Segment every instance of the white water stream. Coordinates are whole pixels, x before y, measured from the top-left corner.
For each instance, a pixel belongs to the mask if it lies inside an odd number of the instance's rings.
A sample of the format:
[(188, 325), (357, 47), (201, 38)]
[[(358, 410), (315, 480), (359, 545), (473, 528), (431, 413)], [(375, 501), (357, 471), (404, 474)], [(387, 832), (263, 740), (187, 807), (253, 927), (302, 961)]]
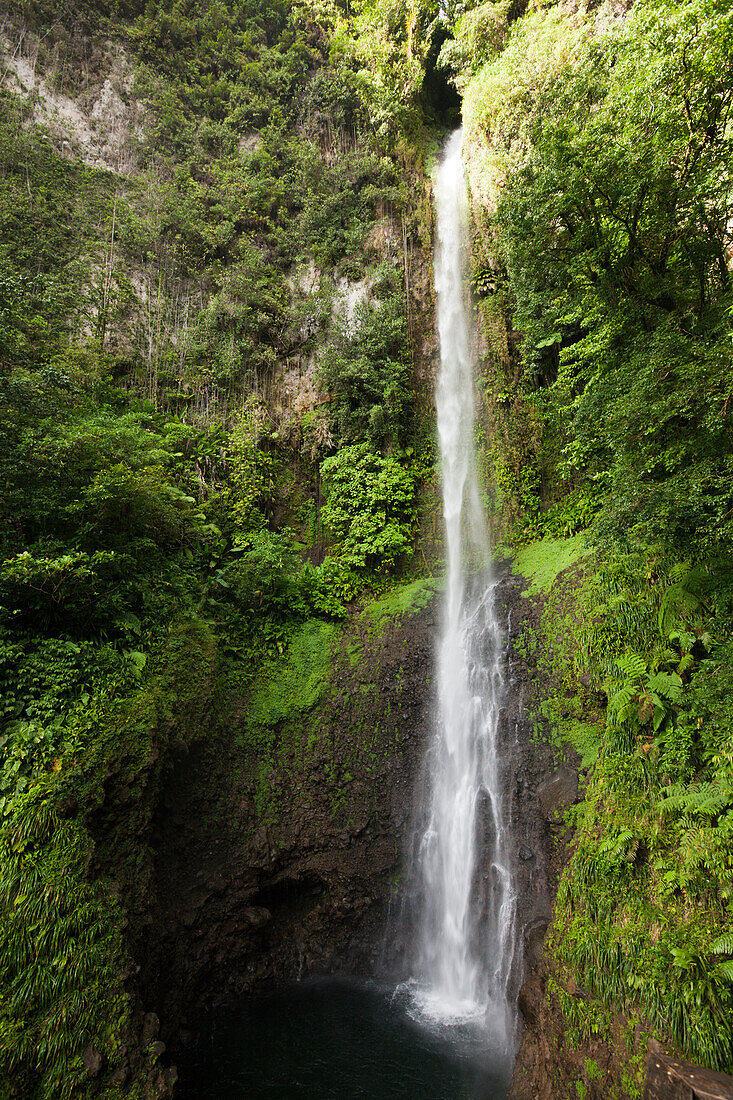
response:
[(486, 518), (481, 504), (474, 459), (473, 367), (471, 317), (464, 270), (468, 244), (467, 197), (459, 130), (450, 137), (435, 178), (437, 221), (435, 272), (441, 368), (436, 397), (447, 546), (447, 585), (438, 661), (438, 714), (428, 762), (428, 817), (417, 847), (420, 906), (418, 937), (418, 973), (413, 992), (422, 1014), (443, 1022), (477, 1021), (487, 1029), (493, 1047), (510, 1055), (514, 1044), (514, 1012), (508, 995), (515, 950), (515, 897), (507, 853), (505, 800), (500, 747), (503, 680), (503, 641), (494, 608), (494, 584), (490, 570)]

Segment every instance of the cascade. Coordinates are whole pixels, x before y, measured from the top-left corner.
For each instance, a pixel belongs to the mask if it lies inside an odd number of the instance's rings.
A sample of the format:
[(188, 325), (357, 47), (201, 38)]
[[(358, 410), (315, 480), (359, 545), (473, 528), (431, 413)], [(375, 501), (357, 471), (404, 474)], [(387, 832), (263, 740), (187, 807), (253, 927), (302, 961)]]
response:
[(513, 1054), (515, 1018), (510, 991), (516, 944), (516, 901), (507, 846), (507, 803), (501, 757), (504, 642), (495, 611), (495, 582), (491, 575), (486, 518), (481, 502), (474, 455), (473, 348), (470, 305), (466, 291), (465, 264), (468, 242), (468, 201), (461, 151), (462, 131), (450, 136), (435, 177), (437, 232), (434, 264), (441, 366), (436, 396), (447, 554), (447, 581), (437, 662), (437, 709), (434, 734), (426, 763), (426, 804), (415, 847), (418, 906), (417, 954), (413, 996), (422, 1014), (443, 1023), (475, 1021), (486, 1029), (493, 1049), (510, 1059)]

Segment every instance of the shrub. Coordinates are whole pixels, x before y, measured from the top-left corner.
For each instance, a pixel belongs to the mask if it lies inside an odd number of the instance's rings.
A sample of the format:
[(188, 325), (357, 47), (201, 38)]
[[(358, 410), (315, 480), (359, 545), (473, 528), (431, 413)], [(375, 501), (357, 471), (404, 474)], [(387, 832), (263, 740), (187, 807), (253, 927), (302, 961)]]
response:
[(374, 452), (368, 444), (356, 444), (345, 448), (322, 463), (322, 475), (327, 501), (323, 509), (323, 519), (338, 541), (339, 555), (347, 564), (360, 569), (390, 569), (400, 555), (411, 553), (411, 524), (414, 496), (414, 476), (392, 456), (384, 457)]

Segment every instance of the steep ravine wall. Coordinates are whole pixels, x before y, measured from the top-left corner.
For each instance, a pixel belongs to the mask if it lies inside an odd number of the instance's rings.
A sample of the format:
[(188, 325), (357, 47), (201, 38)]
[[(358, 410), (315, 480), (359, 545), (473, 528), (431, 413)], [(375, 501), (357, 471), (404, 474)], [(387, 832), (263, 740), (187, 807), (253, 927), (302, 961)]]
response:
[[(176, 155), (158, 165), (155, 156), (155, 117), (139, 85), (140, 58), (127, 38), (107, 39), (91, 32), (84, 22), (56, 21), (50, 34), (34, 32), (12, 5), (7, 13), (0, 4), (0, 89), (11, 96), (19, 128), (48, 145), (53, 155), (83, 171), (91, 192), (83, 200), (92, 205), (114, 189), (113, 205), (85, 229), (88, 239), (76, 260), (84, 273), (74, 317), (67, 320), (72, 343), (83, 347), (95, 341), (109, 358), (115, 383), (198, 426), (236, 421), (248, 396), (266, 406), (268, 424), (281, 443), (320, 458), (335, 444), (322, 406), (329, 400), (315, 372), (333, 320), (353, 317), (355, 304), (374, 299), (375, 270), (393, 270), (395, 286), (406, 294), (416, 432), (430, 411), (436, 342), (432, 317), (432, 212), (425, 146), (435, 144), (435, 134), (421, 134), (419, 150), (406, 144), (391, 159), (406, 193), (397, 200), (366, 201), (360, 213), (361, 240), (355, 228), (347, 253), (328, 262), (306, 254), (285, 265), (274, 259), (272, 242), (264, 236), (264, 217), (245, 213), (247, 185), (234, 192), (236, 239), (220, 249), (187, 244), (179, 256), (182, 235), (193, 231), (189, 225), (169, 231), (187, 202), (180, 194), (170, 207)], [(253, 315), (274, 308), (263, 288), (224, 290), (224, 274), (236, 269), (237, 246), (252, 245), (253, 268), (241, 277), (243, 284), (260, 268), (279, 310), (277, 325), (235, 334), (244, 347), (244, 366), (227, 381), (216, 376), (210, 348), (196, 360), (200, 331), (220, 300), (226, 316), (247, 309)], [(295, 136), (326, 171), (371, 153), (370, 136), (349, 127), (343, 130), (326, 112), (300, 121)], [(193, 168), (191, 187), (200, 206), (196, 233), (217, 235), (215, 174), (210, 166)], [(246, 177), (264, 141), (259, 129), (243, 132), (237, 150)], [(357, 174), (349, 183), (349, 197), (360, 201), (371, 184)], [(143, 226), (154, 245), (138, 248)], [(319, 205), (305, 185), (301, 200)]]
[(507, 708), (504, 718), (509, 735), (507, 749), (507, 774), (511, 787), (509, 831), (513, 853), (521, 959), (521, 986), (514, 991), (518, 1000), (520, 1041), (508, 1100), (561, 1100), (574, 1096), (576, 1080), (584, 1080), (585, 1058), (592, 1053), (591, 1048), (570, 1052), (558, 1041), (560, 1012), (547, 996), (546, 939), (553, 920), (555, 896), (573, 834), (565, 817), (582, 796), (582, 778), (578, 756), (572, 749), (549, 744), (539, 710), (548, 689), (539, 651), (526, 645), (526, 639), (536, 633), (545, 600), (544, 594), (528, 594), (528, 578), (512, 571), (509, 560), (501, 565), (503, 581), (498, 590), (498, 609), (507, 624)]
[[(90, 1072), (104, 1096), (114, 1087), (135, 1083), (146, 1096), (169, 1096), (175, 1082), (175, 1051), (187, 1042), (199, 1012), (270, 982), (318, 973), (376, 974), (396, 964), (384, 947), (390, 902), (399, 887), (413, 785), (429, 724), (437, 601), (432, 585), (409, 586), (414, 606), (402, 614), (383, 600), (355, 614), (349, 627), (328, 632), (321, 699), (310, 709), (293, 704), (291, 716), (267, 726), (253, 724), (250, 712), (258, 697), (254, 688), (241, 697), (215, 701), (197, 719), (201, 727), (189, 748), (172, 749), (146, 787), (146, 798), (157, 804), (146, 836), (138, 836), (140, 885), (128, 917), (127, 938), (132, 964), (126, 985), (138, 1006), (123, 1063), (109, 1075), (90, 1050)], [(99, 857), (104, 860), (105, 836), (99, 834)]]
[[(178, 747), (175, 728), (154, 739), (149, 759), (131, 781), (126, 761), (113, 764), (103, 807), (91, 822), (100, 869), (118, 882), (132, 964), (125, 984), (137, 1007), (122, 1064), (109, 1074), (93, 1048), (85, 1052), (85, 1064), (101, 1096), (138, 1084), (146, 1096), (163, 1096), (173, 1087), (175, 1050), (185, 1042), (199, 1010), (268, 982), (318, 972), (398, 973), (406, 943), (387, 938), (393, 897), (398, 896), (415, 785), (430, 728), (437, 599), (421, 609), (378, 622), (359, 614), (345, 630), (335, 630), (324, 695), (313, 708), (265, 726), (251, 724), (249, 689), (239, 697), (203, 699)], [(105, 45), (83, 97), (60, 96), (15, 38), (5, 43), (8, 85), (29, 99), (33, 119), (47, 127), (61, 156), (116, 173), (121, 186), (138, 171), (133, 147), (146, 113), (130, 92), (130, 60), (124, 52)], [(531, 746), (528, 712), (531, 670), (520, 654), (509, 653), (510, 680), (508, 725), (515, 733), (512, 768), (512, 820), (525, 952), (534, 960), (550, 915), (553, 871), (551, 829), (536, 796), (553, 774), (550, 755)], [(430, 190), (419, 156), (405, 152), (412, 207), (406, 216), (382, 211), (372, 225), (365, 248), (369, 262), (386, 262), (397, 272), (407, 291), (417, 431), (432, 429), (432, 396), (437, 345), (433, 317)], [(319, 406), (312, 348), (304, 352), (296, 340), (292, 354), (279, 359), (264, 392), (274, 423), (294, 450), (300, 445), (298, 424)], [(133, 291), (130, 302), (106, 338), (125, 353), (152, 342), (150, 286), (161, 285), (154, 273), (121, 256), (119, 264)], [(343, 310), (369, 290), (368, 283), (309, 268), (287, 283), (294, 302), (316, 302), (322, 281), (334, 280), (333, 312)], [(440, 524), (433, 484), (423, 484), (416, 559), (431, 564), (439, 554)], [(501, 597), (514, 634), (532, 606), (518, 597), (522, 585), (506, 575)], [(138, 860), (135, 885), (129, 868), (120, 873), (117, 829), (127, 830), (138, 796), (143, 807), (128, 838)], [(505, 402), (487, 426), (493, 437), (520, 424), (517, 407)], [(516, 366), (511, 331), (501, 337), (500, 363)], [(173, 344), (185, 335), (183, 322), (167, 335)], [(302, 342), (307, 343), (310, 313), (306, 308)], [(525, 991), (522, 1001), (531, 1023), (532, 1011)]]
[(347, 626), (304, 630), (300, 665), (287, 654), (239, 694), (212, 690), (215, 651), (208, 651), (205, 678), (194, 654), (177, 666), (190, 685), (184, 712), (180, 699), (151, 732), (138, 760), (112, 761), (99, 777), (105, 796), (88, 824), (95, 841), (94, 872), (104, 875), (125, 909), (124, 933), (128, 963), (123, 979), (134, 1013), (113, 1065), (91, 1045), (83, 1052), (90, 1095), (164, 1097), (175, 1091), (175, 1051), (185, 1045), (200, 1012), (274, 981), (322, 973), (380, 974), (396, 968), (395, 952), (385, 951), (390, 902), (399, 890), (413, 788), (429, 726), (438, 599), (431, 583), (415, 582), (353, 614)]
[[(158, 804), (150, 828), (150, 873), (146, 890), (127, 931), (135, 972), (129, 985), (139, 1001), (138, 1034), (119, 1080), (136, 1071), (143, 1050), (158, 1067), (148, 1072), (148, 1095), (163, 1096), (174, 1090), (176, 1053), (189, 1044), (200, 1012), (277, 981), (338, 972), (392, 978), (404, 977), (410, 937), (397, 917), (423, 758), (432, 730), (435, 649), (441, 598), (431, 585), (420, 585), (414, 607), (401, 614), (377, 602), (332, 639), (325, 691), (316, 706), (272, 726), (265, 741), (247, 720), (252, 697), (232, 700), (186, 752), (180, 752), (160, 773)], [(525, 582), (502, 565), (496, 610), (509, 629), (506, 658), (508, 686), (505, 716), (509, 762), (512, 843), (519, 900), (520, 942), (530, 980), (519, 997), (531, 1027), (535, 1011), (528, 998), (552, 904), (551, 891), (558, 872), (553, 846), (564, 804), (576, 795), (577, 779), (565, 764), (557, 770), (550, 751), (533, 743), (529, 717), (535, 669), (514, 643), (536, 605), (520, 596)], [(269, 794), (263, 802), (263, 777)]]
[[(431, 708), (436, 601), (432, 595), (426, 607), (379, 626), (366, 614), (334, 640), (325, 695), (314, 708), (275, 725), (270, 732), (272, 755), (247, 728), (247, 700), (235, 701), (231, 718), (213, 740), (204, 739), (169, 775), (153, 830), (154, 876), (150, 902), (150, 930), (140, 929), (137, 944), (143, 1000), (161, 1016), (164, 1040), (173, 1039), (199, 1009), (231, 999), (264, 982), (338, 970), (369, 974), (379, 970), (388, 903), (400, 876), (402, 847), (412, 788)], [(262, 800), (263, 767), (268, 801)]]
[[(508, 1100), (638, 1100), (642, 1095), (664, 1097), (691, 1096), (694, 1081), (719, 1089), (710, 1095), (730, 1096), (733, 1080), (698, 1065), (683, 1065), (683, 1072), (693, 1075), (684, 1088), (675, 1075), (664, 1068), (682, 1057), (679, 1048), (641, 1010), (593, 995), (586, 977), (562, 955), (564, 945), (573, 933), (572, 917), (563, 896), (583, 842), (584, 815), (593, 796), (597, 764), (580, 732), (602, 718), (605, 694), (583, 673), (573, 680), (562, 675), (563, 660), (573, 651), (582, 628), (582, 590), (594, 567), (593, 554), (576, 539), (537, 542), (514, 556), (514, 569), (526, 568), (533, 596), (522, 599), (513, 637), (515, 660), (527, 674), (524, 713), (531, 720), (532, 738), (528, 759), (538, 761), (541, 769), (526, 808), (542, 821), (546, 910), (525, 925), (524, 981), (517, 996), (524, 1026)], [(576, 561), (567, 567), (568, 556), (575, 554)]]

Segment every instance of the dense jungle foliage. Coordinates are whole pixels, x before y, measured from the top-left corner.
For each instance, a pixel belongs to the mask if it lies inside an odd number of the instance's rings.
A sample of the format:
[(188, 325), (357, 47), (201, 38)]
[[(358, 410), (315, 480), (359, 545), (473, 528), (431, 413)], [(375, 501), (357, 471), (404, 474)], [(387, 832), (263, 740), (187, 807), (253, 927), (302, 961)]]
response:
[[(569, 1043), (607, 1036), (613, 1010), (690, 1058), (733, 1071), (733, 863), (733, 769), (730, 646), (733, 503), (730, 249), (733, 16), (725, 0), (653, 0), (585, 7), (513, 0), (297, 2), (283, 0), (25, 1), (7, 13), (0, 118), (0, 1097), (82, 1097), (98, 1088), (83, 1059), (90, 1048), (104, 1058), (106, 1096), (123, 1095), (114, 1080), (134, 1012), (124, 931), (145, 890), (145, 832), (167, 756), (220, 722), (227, 699), (311, 630), (322, 641), (360, 596), (414, 570), (435, 477), (430, 407), (417, 371), (419, 325), (409, 258), (431, 247), (427, 167), (461, 94), (474, 223), (473, 286), (489, 352), (481, 365), (479, 434), (494, 525), (510, 544), (586, 531), (583, 561), (548, 600), (538, 637), (529, 637), (555, 684), (539, 708), (557, 743), (575, 746), (589, 772), (552, 935), (553, 996), (567, 1019)], [(42, 92), (84, 105), (107, 79), (120, 99), (128, 126), (104, 164), (59, 136), (35, 109)], [(31, 59), (47, 90), (23, 91), (7, 75), (11, 56)], [(638, 1096), (637, 1040), (616, 1094)], [(145, 1095), (143, 1071), (124, 1094)], [(587, 995), (567, 993), (570, 974)]]
[[(515, 540), (567, 535), (586, 528), (586, 551), (573, 576), (550, 595), (539, 636), (525, 641), (543, 655), (552, 689), (540, 708), (558, 746), (568, 742), (581, 753), (588, 775), (584, 801), (570, 816), (576, 830), (560, 889), (550, 951), (556, 969), (550, 996), (566, 1017), (568, 1043), (610, 1038), (614, 1010), (627, 1013), (631, 1038), (622, 1079), (606, 1083), (607, 1095), (640, 1096), (639, 1028), (662, 1039), (695, 1062), (733, 1069), (731, 901), (733, 881), (729, 836), (733, 823), (730, 670), (733, 486), (731, 435), (731, 108), (733, 104), (733, 14), (728, 3), (639, 0), (620, 16), (605, 8), (569, 14), (552, 5), (532, 5), (520, 21), (510, 6), (482, 4), (460, 16), (448, 53), (462, 88), (477, 235), (473, 278), (492, 350), (482, 385), (493, 450), (487, 454)], [(520, 352), (495, 337), (498, 316), (509, 314)], [(577, 1083), (579, 1096), (592, 1087), (588, 1076)], [(574, 981), (585, 994), (568, 994)]]
[[(421, 161), (430, 142), (416, 74), (401, 118), (375, 104), (359, 23), (330, 2), (47, 4), (33, 1), (7, 13), (0, 119), (0, 649), (0, 1096), (77, 1097), (99, 1088), (86, 1063), (100, 1057), (110, 1097), (125, 1083), (119, 1068), (134, 1006), (122, 978), (131, 971), (122, 928), (139, 910), (146, 886), (145, 832), (168, 756), (216, 725), (221, 708), (313, 621), (316, 636), (328, 638), (350, 602), (408, 568), (418, 525), (417, 489), (434, 475), (425, 399), (416, 398), (405, 255), (420, 244), (414, 206), (427, 193)], [(107, 79), (130, 123), (105, 163), (90, 163), (89, 138), (63, 143), (38, 101), (84, 104)], [(34, 93), (11, 78), (16, 56), (46, 80)], [(396, 245), (381, 249), (369, 236), (379, 223)], [(145, 1067), (125, 1095), (146, 1093)], [(398, 145), (409, 123), (416, 147)]]

